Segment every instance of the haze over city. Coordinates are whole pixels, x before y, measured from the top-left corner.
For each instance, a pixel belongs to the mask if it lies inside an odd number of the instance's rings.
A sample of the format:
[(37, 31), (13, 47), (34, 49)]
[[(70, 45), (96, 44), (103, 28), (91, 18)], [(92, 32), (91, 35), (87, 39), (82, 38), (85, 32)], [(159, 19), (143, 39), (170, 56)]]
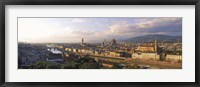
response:
[(104, 39), (108, 40), (112, 40), (114, 38), (119, 41), (124, 40), (138, 36), (150, 35), (155, 34), (160, 34), (172, 36), (182, 36), (182, 18), (180, 17), (136, 17), (129, 17), (127, 18), (123, 17), (119, 17), (111, 18), (113, 17), (93, 18), (83, 18), (79, 17), (81, 18), (18, 18), (18, 41), (20, 42), (37, 43), (80, 43), (82, 37), (83, 39), (84, 37), (84, 42), (100, 42), (104, 40)]

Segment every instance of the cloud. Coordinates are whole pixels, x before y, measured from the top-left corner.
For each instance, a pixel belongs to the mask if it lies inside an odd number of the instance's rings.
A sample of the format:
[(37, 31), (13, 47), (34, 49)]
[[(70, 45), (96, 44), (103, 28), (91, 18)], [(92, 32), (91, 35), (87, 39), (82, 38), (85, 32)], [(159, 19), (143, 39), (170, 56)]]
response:
[(83, 29), (74, 31), (72, 33), (74, 37), (79, 37), (79, 38), (83, 37), (88, 39), (91, 40), (97, 40), (110, 39), (114, 38), (121, 39), (125, 39), (134, 37), (139, 36), (152, 34), (156, 34), (173, 35), (181, 35), (182, 27), (182, 18), (151, 18), (153, 19), (144, 20), (137, 22), (134, 23), (125, 21), (124, 22), (116, 23), (113, 24), (107, 27), (109, 28), (104, 30), (104, 31), (86, 30)]
[(94, 35), (95, 31), (91, 30), (84, 31), (78, 30), (76, 31), (74, 31), (72, 32), (73, 36), (89, 36)]
[(19, 28), (18, 32), (19, 32), (18, 36), (19, 40), (23, 41), (42, 42), (80, 42), (81, 38), (85, 38), (85, 41), (103, 41), (104, 39), (109, 40), (113, 39), (111, 38), (115, 38), (118, 40), (126, 39), (131, 38), (137, 36), (139, 36), (151, 34), (159, 34), (172, 35), (176, 36), (178, 35), (182, 35), (182, 18), (180, 17), (162, 18), (157, 17), (153, 18), (128, 18), (126, 19), (120, 18), (120, 20), (117, 18), (106, 18), (102, 19), (96, 18), (97, 19), (87, 18), (72, 18), (65, 20), (54, 22), (56, 21), (52, 21), (52, 23), (49, 23), (49, 20), (44, 21), (44, 18), (43, 20), (35, 19), (20, 19), (19, 22)]
[(84, 20), (79, 18), (75, 18), (70, 22), (77, 23), (81, 23), (86, 21)]
[(136, 35), (153, 34), (168, 34), (176, 32), (181, 33), (182, 29), (182, 18), (155, 18), (147, 20), (146, 20), (135, 23), (130, 23), (126, 22), (118, 23), (114, 24), (109, 27), (110, 28), (109, 31), (110, 29), (110, 34), (127, 35), (133, 34), (132, 36)]

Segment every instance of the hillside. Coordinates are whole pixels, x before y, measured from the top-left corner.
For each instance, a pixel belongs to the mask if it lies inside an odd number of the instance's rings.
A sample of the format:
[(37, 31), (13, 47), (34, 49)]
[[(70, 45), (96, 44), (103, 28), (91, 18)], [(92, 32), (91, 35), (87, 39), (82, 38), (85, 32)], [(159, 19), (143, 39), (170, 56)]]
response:
[(182, 36), (171, 36), (165, 35), (158, 34), (154, 35), (150, 35), (140, 36), (132, 38), (125, 40), (124, 41), (139, 42), (153, 42), (154, 40), (168, 42), (178, 42), (178, 41), (182, 42)]

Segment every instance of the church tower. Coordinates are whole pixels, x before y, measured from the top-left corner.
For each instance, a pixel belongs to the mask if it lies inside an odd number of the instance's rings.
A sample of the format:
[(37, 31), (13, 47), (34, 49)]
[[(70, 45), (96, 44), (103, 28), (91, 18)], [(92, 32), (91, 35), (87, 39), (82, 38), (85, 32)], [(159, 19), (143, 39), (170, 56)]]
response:
[(112, 41), (112, 45), (116, 45), (116, 41), (113, 37)]
[(81, 45), (85, 44), (84, 43), (84, 39), (82, 37), (82, 41)]
[(158, 47), (157, 42), (157, 40), (155, 40), (154, 45), (155, 52), (157, 52)]

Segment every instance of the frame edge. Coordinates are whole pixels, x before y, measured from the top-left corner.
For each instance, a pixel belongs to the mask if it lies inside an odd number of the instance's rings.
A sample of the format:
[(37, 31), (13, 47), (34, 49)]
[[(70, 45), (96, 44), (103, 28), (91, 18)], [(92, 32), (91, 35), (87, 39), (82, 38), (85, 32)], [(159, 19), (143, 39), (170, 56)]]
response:
[(200, 80), (199, 72), (200, 74), (200, 70), (199, 67), (196, 66), (200, 66), (199, 62), (200, 64), (199, 56), (200, 58), (200, 54), (198, 53), (200, 49), (199, 45), (198, 45), (200, 41), (199, 39), (200, 37), (199, 33), (200, 34), (199, 28), (200, 30), (200, 1), (198, 1), (195, 5), (195, 45), (196, 43), (195, 48), (195, 70), (196, 68), (195, 73), (195, 83), (198, 85), (200, 85), (199, 78)]
[[(8, 84), (5, 84), (5, 7), (6, 3), (10, 4), (14, 4), (12, 3), (4, 1), (6, 0), (1, 0), (3, 1), (0, 1), (1, 4), (0, 9), (1, 10), (0, 13), (1, 14), (0, 19), (2, 23), (0, 23), (1, 28), (0, 29), (1, 35), (2, 33), (0, 40), (1, 43), (0, 44), (1, 45), (0, 48), (2, 52), (1, 51), (0, 56), (3, 58), (0, 58), (1, 63), (0, 65), (0, 69), (1, 73), (0, 76), (0, 86), (2, 87), (6, 87), (4, 86)], [(200, 60), (198, 58), (200, 54), (198, 53), (200, 48), (198, 45), (200, 41), (200, 40), (198, 40), (200, 37), (199, 33), (200, 33), (199, 29), (200, 27), (200, 1), (198, 0), (199, 1), (195, 3), (197, 4), (193, 4), (195, 5), (195, 38), (196, 36), (195, 41), (196, 39), (195, 45), (196, 43), (195, 48), (196, 48), (195, 51), (195, 70), (196, 68), (195, 73), (196, 73), (195, 76), (196, 77), (195, 80), (195, 84), (199, 86), (200, 85), (199, 78), (200, 78), (199, 75), (200, 71), (199, 67), (197, 68), (198, 67), (196, 66), (200, 66)], [(46, 3), (48, 3), (47, 0)], [(20, 3), (19, 1), (18, 4)], [(49, 0), (51, 1), (53, 0)], [(42, 3), (44, 3), (43, 1)], [(196, 2), (192, 2), (194, 3)], [(28, 4), (27, 2), (26, 4)], [(138, 4), (137, 2), (136, 4)], [(89, 82), (88, 84), (90, 84)], [(149, 86), (151, 87), (151, 85)]]
[(0, 52), (1, 50), (0, 56), (3, 58), (0, 58), (0, 64), (1, 62), (0, 67), (0, 72), (1, 70), (0, 79), (0, 86), (3, 87), (5, 87), (3, 85), (5, 82), (5, 0), (1, 0), (0, 4), (1, 2), (0, 9), (1, 16), (0, 19), (1, 20), (0, 27), (1, 25), (0, 30), (1, 34), (0, 43), (1, 41), (0, 46)]

